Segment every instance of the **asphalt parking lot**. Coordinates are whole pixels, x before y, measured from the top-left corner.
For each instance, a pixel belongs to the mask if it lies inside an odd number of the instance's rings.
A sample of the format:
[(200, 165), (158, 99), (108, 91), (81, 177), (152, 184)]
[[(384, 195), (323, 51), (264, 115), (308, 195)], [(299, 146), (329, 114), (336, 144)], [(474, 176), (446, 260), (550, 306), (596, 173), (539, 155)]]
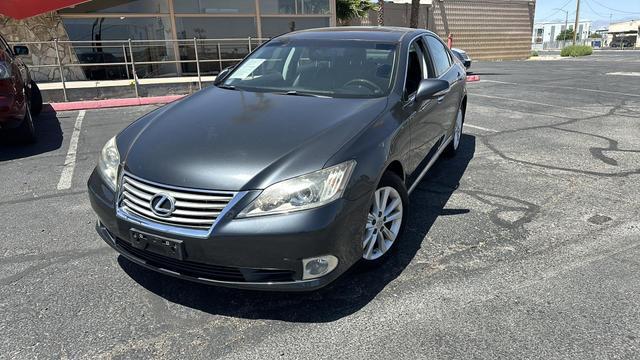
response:
[(95, 218), (87, 198), (86, 181), (106, 140), (153, 107), (45, 113), (36, 122), (40, 142), (31, 146), (12, 145), (5, 138), (0, 143), (0, 358), (228, 358), (232, 359), (405, 358), (638, 358), (640, 345), (640, 77), (628, 73), (640, 71), (640, 52), (597, 52), (589, 57), (569, 60), (477, 62), (471, 68), (483, 81), (469, 84), (469, 105), (460, 153), (452, 160), (440, 160), (410, 198), (411, 214), (407, 232), (393, 258), (377, 270), (353, 269), (328, 288), (309, 294), (262, 293), (219, 288), (185, 282), (148, 271), (118, 256), (94, 231)]

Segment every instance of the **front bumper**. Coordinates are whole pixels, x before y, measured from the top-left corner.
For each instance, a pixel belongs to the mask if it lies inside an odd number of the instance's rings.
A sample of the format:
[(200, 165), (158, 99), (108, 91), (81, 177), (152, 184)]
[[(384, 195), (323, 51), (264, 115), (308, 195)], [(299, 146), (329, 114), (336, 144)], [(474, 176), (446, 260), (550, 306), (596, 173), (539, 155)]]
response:
[[(88, 183), (91, 204), (99, 219), (96, 227), (99, 234), (111, 247), (130, 260), (144, 267), (172, 276), (192, 281), (229, 287), (263, 290), (294, 291), (314, 290), (325, 286), (337, 278), (361, 257), (361, 238), (368, 205), (366, 197), (352, 201), (341, 199), (319, 208), (287, 214), (240, 219), (220, 217), (208, 237), (196, 237), (162, 231), (155, 227), (132, 222), (116, 216), (115, 195), (104, 183), (98, 173), (94, 170)], [(133, 228), (150, 234), (179, 241), (183, 244), (183, 258), (179, 260), (144, 251), (132, 245), (130, 233)], [(331, 254), (338, 258), (338, 265), (334, 270), (319, 278), (303, 280), (302, 259)], [(244, 201), (231, 204), (230, 215), (239, 212), (254, 197), (246, 196)]]

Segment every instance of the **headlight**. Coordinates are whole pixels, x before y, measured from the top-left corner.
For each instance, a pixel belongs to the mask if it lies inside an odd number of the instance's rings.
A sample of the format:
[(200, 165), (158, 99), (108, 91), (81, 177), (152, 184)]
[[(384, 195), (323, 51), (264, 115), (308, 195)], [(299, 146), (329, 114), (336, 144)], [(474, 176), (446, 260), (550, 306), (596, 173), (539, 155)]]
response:
[(319, 207), (341, 197), (351, 174), (356, 164), (354, 159), (340, 164), (274, 184), (268, 187), (246, 208), (237, 217), (247, 217), (285, 213)]
[(9, 64), (5, 62), (1, 61), (0, 62), (0, 79), (7, 79), (11, 77), (11, 68)]
[(118, 167), (120, 162), (120, 158), (117, 147), (116, 143), (116, 139), (117, 138), (113, 137), (106, 143), (102, 150), (98, 165), (99, 171), (105, 181), (110, 188), (115, 191), (116, 190)]

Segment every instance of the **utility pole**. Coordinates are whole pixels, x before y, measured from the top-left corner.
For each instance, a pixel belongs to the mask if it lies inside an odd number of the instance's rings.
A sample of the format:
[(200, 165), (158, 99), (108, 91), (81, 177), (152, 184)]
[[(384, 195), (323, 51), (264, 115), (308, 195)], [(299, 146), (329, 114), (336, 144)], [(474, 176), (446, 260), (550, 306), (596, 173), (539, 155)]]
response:
[(577, 0), (576, 13), (574, 29), (574, 33), (573, 44), (574, 46), (576, 43), (578, 29), (579, 17), (580, 4), (580, 0)]

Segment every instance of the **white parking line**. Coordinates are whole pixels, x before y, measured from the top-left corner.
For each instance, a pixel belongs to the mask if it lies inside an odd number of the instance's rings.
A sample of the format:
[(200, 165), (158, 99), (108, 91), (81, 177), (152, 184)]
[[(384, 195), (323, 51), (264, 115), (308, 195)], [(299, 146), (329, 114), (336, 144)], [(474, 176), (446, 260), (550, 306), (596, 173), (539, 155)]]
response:
[(558, 108), (566, 110), (572, 110), (599, 115), (605, 115), (601, 112), (598, 112), (590, 110), (586, 110), (581, 108), (569, 107), (545, 103), (538, 102), (519, 99), (504, 97), (478, 94), (474, 94), (469, 97), (482, 97), (496, 99), (511, 101), (526, 103), (531, 104)]
[(640, 76), (640, 72), (611, 72), (609, 73), (605, 74), (607, 75), (626, 76)]
[(496, 83), (501, 84), (514, 85), (518, 85), (517, 83), (509, 82), (499, 81), (495, 80), (483, 79), (482, 79), (478, 82), (483, 82)]
[(85, 110), (80, 110), (77, 117), (75, 122), (74, 129), (70, 142), (63, 169), (57, 187), (58, 190), (62, 190), (69, 189), (72, 184), (73, 173), (75, 168), (76, 162), (76, 156), (80, 132), (83, 120), (85, 116)]
[[(563, 89), (581, 91), (599, 93), (615, 95), (629, 96), (634, 97), (640, 97), (640, 94), (619, 92), (615, 91), (611, 91), (585, 88), (551, 85), (531, 84), (524, 84), (508, 82), (499, 81), (495, 80), (484, 79), (479, 82), (485, 82), (501, 84), (507, 85), (524, 86), (547, 88)], [(635, 73), (607, 73), (607, 75), (617, 75), (636, 76), (640, 76), (640, 73)]]
[(496, 132), (500, 132), (499, 131), (491, 129), (478, 126), (466, 123), (465, 122), (464, 126), (467, 127), (484, 131), (498, 133)]

